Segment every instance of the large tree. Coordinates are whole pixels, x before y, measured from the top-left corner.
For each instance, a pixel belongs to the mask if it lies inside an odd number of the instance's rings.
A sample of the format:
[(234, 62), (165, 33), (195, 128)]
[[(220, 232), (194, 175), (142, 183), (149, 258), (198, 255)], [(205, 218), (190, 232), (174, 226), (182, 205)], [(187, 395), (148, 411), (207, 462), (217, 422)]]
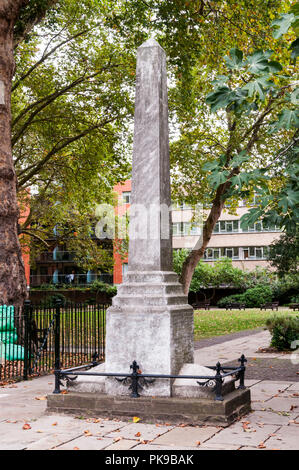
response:
[[(114, 2), (103, 3), (85, 0), (79, 4), (73, 0), (66, 0), (18, 49), (16, 56), (16, 72), (13, 83), (12, 105), (13, 104), (12, 138), (14, 162), (18, 180), (18, 199), (30, 207), (30, 214), (21, 222), (20, 233), (32, 236), (41, 250), (46, 248), (47, 238), (53, 238), (53, 227), (60, 226), (56, 242), (76, 252), (76, 258), (85, 268), (87, 259), (90, 268), (106, 269), (107, 259), (105, 249), (96, 249), (96, 240), (90, 237), (95, 223), (94, 215), (96, 205), (102, 203), (113, 203), (112, 190), (115, 183), (127, 178), (129, 174), (129, 146), (130, 136), (127, 128), (132, 116), (132, 100), (129, 92), (134, 81), (135, 58), (132, 51), (113, 28), (106, 25), (106, 19)], [(29, 195), (27, 188), (34, 188)], [(76, 231), (76, 237), (71, 236)]]
[[(2, 140), (1, 157), (5, 158), (5, 168), (2, 172), (0, 189), (1, 195), (0, 229), (2, 234), (0, 248), (0, 302), (18, 304), (22, 302), (26, 294), (24, 271), (18, 235), (22, 234), (22, 241), (28, 243), (28, 236), (33, 236), (36, 241), (46, 244), (46, 239), (53, 237), (53, 228), (57, 225), (64, 225), (62, 243), (69, 237), (70, 248), (76, 247), (77, 258), (104, 267), (109, 263), (105, 251), (98, 248), (90, 236), (94, 220), (92, 216), (97, 204), (111, 201), (113, 184), (128, 176), (128, 157), (124, 147), (126, 127), (132, 110), (129, 88), (134, 78), (134, 60), (113, 25), (106, 24), (116, 3), (111, 1), (83, 0), (80, 4), (73, 0), (58, 2), (51, 0), (31, 0), (20, 2), (6, 2), (0, 11), (6, 36), (3, 40), (2, 63), (8, 78), (3, 77), (6, 107), (1, 106), (6, 138)], [(19, 207), (30, 207), (29, 217), (21, 219), (18, 227)], [(75, 232), (77, 237), (69, 236)]]
[[(35, 24), (43, 18), (48, 8), (56, 4), (55, 0), (38, 0), (30, 2), (30, 0), (3, 0), (0, 5), (0, 124), (1, 134), (0, 157), (0, 302), (19, 304), (24, 300), (26, 293), (24, 270), (20, 245), (18, 235), (18, 220), (19, 214), (16, 191), (17, 181), (12, 157), (11, 136), (11, 87), (15, 69), (14, 48), (23, 35), (28, 33)], [(16, 32), (16, 24), (18, 27)]]

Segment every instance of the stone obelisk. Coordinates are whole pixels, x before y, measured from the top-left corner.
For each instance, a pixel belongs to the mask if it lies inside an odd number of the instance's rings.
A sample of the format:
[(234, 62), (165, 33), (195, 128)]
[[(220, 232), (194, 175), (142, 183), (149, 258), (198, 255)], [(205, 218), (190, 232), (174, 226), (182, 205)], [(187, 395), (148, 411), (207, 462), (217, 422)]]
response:
[[(164, 51), (154, 39), (150, 39), (138, 48), (137, 57), (133, 163), (128, 272), (123, 284), (119, 286), (117, 295), (107, 313), (106, 336), (106, 354), (105, 371), (122, 372), (129, 371), (130, 365), (135, 359), (143, 373), (177, 374), (184, 363), (193, 363), (193, 309), (188, 303), (176, 274), (172, 270), (172, 253), (170, 176), (166, 56)], [(143, 390), (142, 394), (166, 396), (171, 396), (171, 381), (159, 379)], [(129, 394), (128, 388), (116, 383), (115, 379), (106, 379), (106, 394)]]
[[(148, 419), (173, 419), (177, 422), (205, 423), (209, 422), (226, 424), (250, 410), (250, 392), (246, 390), (235, 390), (234, 378), (224, 377), (222, 383), (222, 393), (226, 396), (224, 401), (215, 400), (215, 371), (193, 362), (193, 308), (188, 304), (177, 276), (172, 270), (172, 239), (170, 227), (170, 183), (167, 88), (166, 81), (166, 59), (164, 51), (155, 40), (151, 39), (139, 47), (137, 57), (137, 71), (132, 189), (132, 200), (130, 220), (129, 269), (125, 279), (107, 312), (106, 325), (106, 361), (92, 369), (93, 373), (105, 374), (100, 376), (81, 375), (67, 385), (76, 393), (67, 395), (52, 395), (48, 400), (49, 410), (73, 410), (98, 411), (109, 416), (131, 416), (133, 412)], [(186, 379), (178, 378), (174, 381), (167, 378), (157, 378), (154, 382), (147, 383), (141, 376), (139, 382), (144, 388), (139, 392), (143, 397), (137, 400), (131, 397), (130, 380), (112, 375), (132, 372), (129, 367), (135, 360), (143, 374), (190, 376)], [(195, 376), (204, 380), (190, 379)]]

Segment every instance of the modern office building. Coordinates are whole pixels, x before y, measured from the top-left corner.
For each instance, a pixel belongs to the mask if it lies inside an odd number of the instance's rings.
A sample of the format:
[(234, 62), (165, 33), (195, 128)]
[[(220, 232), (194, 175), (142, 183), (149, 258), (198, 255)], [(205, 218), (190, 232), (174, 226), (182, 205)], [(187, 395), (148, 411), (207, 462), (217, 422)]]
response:
[[(213, 264), (218, 259), (222, 257), (227, 257), (232, 259), (233, 265), (245, 270), (251, 270), (258, 266), (264, 267), (269, 266), (266, 258), (269, 245), (281, 236), (279, 227), (266, 227), (259, 221), (245, 230), (241, 228), (240, 219), (248, 210), (246, 204), (243, 200), (236, 210), (234, 215), (229, 214), (228, 209), (223, 210), (222, 214), (219, 220), (216, 224), (208, 247), (205, 251), (203, 261)], [(192, 249), (198, 241), (201, 231), (201, 224), (200, 220), (193, 222), (194, 216), (194, 210), (185, 204), (173, 204), (172, 209), (172, 225), (173, 249)], [(118, 213), (123, 214), (130, 208), (131, 181), (129, 180), (122, 184), (118, 184), (114, 189), (118, 195)], [(114, 284), (120, 284), (128, 268), (127, 260), (123, 258), (115, 251)]]

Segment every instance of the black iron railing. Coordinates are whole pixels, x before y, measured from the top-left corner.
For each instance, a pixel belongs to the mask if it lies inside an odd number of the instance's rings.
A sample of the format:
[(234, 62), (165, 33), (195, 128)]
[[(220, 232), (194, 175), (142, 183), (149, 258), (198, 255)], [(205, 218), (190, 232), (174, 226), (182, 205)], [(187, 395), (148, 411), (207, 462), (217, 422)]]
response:
[(34, 304), (27, 300), (22, 307), (0, 306), (0, 384), (5, 382), (26, 379), (33, 376), (51, 373), (58, 365), (55, 358), (59, 357), (59, 367), (74, 367), (88, 364), (96, 356), (99, 362), (104, 360), (105, 352), (105, 339), (106, 309), (110, 306), (106, 304), (97, 304), (93, 305), (79, 304), (62, 304), (60, 299), (48, 305)]
[[(78, 376), (88, 376), (113, 377), (119, 381), (129, 385), (132, 398), (140, 398), (139, 392), (142, 390), (144, 385), (149, 386), (157, 379), (180, 379), (205, 380), (205, 382), (197, 382), (200, 387), (206, 386), (209, 382), (214, 382), (212, 389), (215, 393), (215, 401), (223, 401), (223, 385), (225, 377), (234, 376), (236, 380), (239, 380), (239, 384), (238, 389), (245, 389), (245, 364), (247, 360), (243, 354), (238, 360), (240, 363), (240, 367), (230, 367), (222, 366), (219, 362), (214, 366), (207, 366), (207, 368), (215, 371), (215, 375), (207, 376), (200, 376), (164, 374), (144, 374), (139, 371), (139, 366), (135, 360), (130, 367), (132, 373), (122, 373), (96, 372), (80, 371), (84, 366), (62, 370), (58, 366), (54, 372), (55, 376), (55, 388), (53, 392), (55, 394), (61, 393), (62, 379), (68, 383), (75, 380)], [(99, 364), (96, 360), (84, 367), (90, 369)], [(59, 359), (57, 356), (57, 366), (59, 363)]]

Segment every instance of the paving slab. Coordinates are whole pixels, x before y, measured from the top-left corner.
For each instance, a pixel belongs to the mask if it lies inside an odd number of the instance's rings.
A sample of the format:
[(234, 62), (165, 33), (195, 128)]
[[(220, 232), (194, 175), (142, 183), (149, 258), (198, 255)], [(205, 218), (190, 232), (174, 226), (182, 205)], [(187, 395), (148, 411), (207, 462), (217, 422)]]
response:
[[(278, 412), (274, 412), (270, 411), (255, 411), (244, 418), (241, 422), (248, 421), (254, 426), (256, 425), (260, 426), (265, 425), (270, 425), (285, 426), (289, 425), (291, 420), (290, 416), (276, 413)], [(296, 416), (294, 416), (293, 422), (296, 420)]]
[(298, 430), (293, 427), (289, 426), (283, 426), (283, 427), (267, 440), (265, 444), (267, 448), (274, 448), (282, 450), (299, 450), (299, 435)]
[(56, 448), (52, 450), (100, 450), (104, 449), (113, 443), (113, 439), (105, 438), (100, 438), (102, 437), (97, 438), (94, 436), (83, 436), (69, 442), (56, 447)]
[(275, 395), (279, 395), (289, 387), (291, 383), (262, 381), (250, 387), (251, 393), (251, 399), (254, 403), (254, 401), (267, 401), (271, 399)]
[(135, 447), (131, 450), (141, 450), (150, 451), (154, 452), (160, 450), (167, 450), (171, 451), (176, 450), (190, 450), (195, 451), (193, 450), (199, 450), (199, 448), (195, 449), (195, 447), (187, 446), (179, 446), (174, 444), (172, 445), (164, 445), (146, 444), (140, 444)]
[(232, 442), (234, 445), (247, 446), (258, 446), (262, 442), (269, 438), (269, 435), (275, 433), (279, 428), (279, 426), (273, 425), (264, 425), (263, 427), (255, 426), (248, 426), (245, 431), (243, 427), (241, 422), (238, 422), (225, 429), (213, 437), (208, 441), (209, 445), (212, 444), (226, 444), (230, 445)]
[(161, 425), (157, 426), (154, 424), (132, 423), (121, 428), (120, 432), (116, 433), (117, 432), (110, 432), (106, 434), (106, 437), (113, 438), (118, 438), (120, 437), (125, 439), (144, 440), (152, 440), (165, 433), (169, 432), (174, 426), (163, 426)]
[(163, 445), (169, 445), (173, 443), (177, 445), (198, 447), (201, 443), (205, 441), (218, 432), (219, 432), (220, 428), (209, 426), (207, 427), (178, 427), (161, 436), (154, 440), (154, 444)]
[(122, 439), (118, 441), (117, 441), (105, 448), (105, 450), (129, 450), (139, 445), (139, 441), (137, 441), (126, 439)]
[(268, 409), (281, 412), (293, 412), (297, 413), (299, 410), (299, 400), (294, 398), (283, 398), (275, 397), (263, 403), (263, 406), (267, 411)]
[(288, 387), (288, 391), (298, 391), (299, 393), (299, 382), (297, 383), (295, 383), (291, 384), (289, 388)]
[(209, 444), (209, 441), (206, 441), (206, 442), (198, 447), (198, 450), (239, 450), (240, 446), (239, 445), (229, 444)]

